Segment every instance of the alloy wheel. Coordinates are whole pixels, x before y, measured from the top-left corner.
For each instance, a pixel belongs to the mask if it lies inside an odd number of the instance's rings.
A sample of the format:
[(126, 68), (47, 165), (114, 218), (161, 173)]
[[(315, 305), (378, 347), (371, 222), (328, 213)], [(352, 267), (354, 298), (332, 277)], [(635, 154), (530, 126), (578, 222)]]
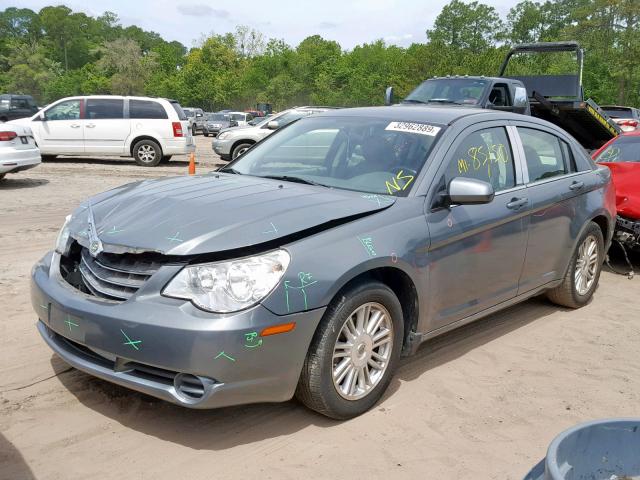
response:
[(154, 161), (156, 156), (155, 149), (150, 145), (141, 145), (138, 149), (138, 156), (139, 160), (145, 163), (150, 163)]
[(594, 236), (589, 235), (579, 247), (574, 274), (575, 287), (578, 295), (586, 295), (593, 285), (595, 281), (598, 269), (599, 252), (598, 251), (598, 242)]
[(362, 305), (348, 316), (340, 331), (333, 349), (332, 374), (334, 387), (340, 396), (348, 400), (357, 400), (366, 396), (382, 379), (391, 359), (393, 344), (393, 322), (387, 309), (379, 303), (371, 302)]

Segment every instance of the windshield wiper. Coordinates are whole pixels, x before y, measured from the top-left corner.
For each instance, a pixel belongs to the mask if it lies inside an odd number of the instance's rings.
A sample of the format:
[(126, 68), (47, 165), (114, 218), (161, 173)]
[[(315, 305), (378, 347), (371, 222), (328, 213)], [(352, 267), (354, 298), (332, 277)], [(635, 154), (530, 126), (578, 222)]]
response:
[(225, 167), (223, 168), (218, 170), (218, 172), (235, 174), (240, 175), (244, 174), (243, 173), (231, 167)]
[(282, 180), (295, 183), (300, 183), (305, 184), (325, 187), (330, 188), (329, 186), (318, 182), (300, 177), (285, 175), (265, 175), (261, 178), (267, 178), (277, 180)]
[(435, 99), (431, 99), (427, 102), (424, 103), (433, 103), (452, 104), (461, 105), (461, 103), (449, 99), (433, 98)]
[(408, 98), (402, 101), (402, 103), (413, 103), (426, 104), (427, 102), (420, 100)]

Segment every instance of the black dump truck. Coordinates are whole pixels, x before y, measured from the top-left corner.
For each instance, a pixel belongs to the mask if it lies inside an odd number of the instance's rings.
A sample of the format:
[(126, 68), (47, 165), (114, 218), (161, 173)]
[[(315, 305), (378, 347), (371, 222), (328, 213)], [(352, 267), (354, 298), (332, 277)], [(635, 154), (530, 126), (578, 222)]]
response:
[[(424, 81), (405, 98), (401, 103), (434, 104), (448, 104), (466, 107), (502, 110), (539, 117), (556, 124), (570, 133), (588, 150), (594, 150), (622, 132), (619, 126), (591, 99), (585, 100), (582, 86), (583, 50), (577, 42), (548, 42), (518, 45), (512, 48), (505, 57), (497, 77), (473, 76), (457, 76), (437, 77)], [(508, 75), (508, 70), (518, 70), (510, 67), (515, 56), (562, 52), (575, 53), (575, 72), (566, 74), (524, 75)], [(393, 87), (388, 87), (386, 93), (385, 103), (389, 105), (393, 104)], [(535, 57), (530, 65), (536, 65)]]

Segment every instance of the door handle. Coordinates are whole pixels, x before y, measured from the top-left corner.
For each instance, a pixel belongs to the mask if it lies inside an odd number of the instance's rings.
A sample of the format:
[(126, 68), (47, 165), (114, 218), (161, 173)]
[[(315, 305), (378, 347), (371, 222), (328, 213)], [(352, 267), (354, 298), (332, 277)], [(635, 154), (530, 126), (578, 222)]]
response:
[(86, 128), (95, 128), (96, 125), (91, 123), (92, 124), (88, 124), (87, 123)]
[(569, 187), (570, 190), (575, 191), (582, 189), (584, 186), (584, 182), (580, 181), (574, 181)]
[(512, 198), (510, 202), (508, 203), (507, 203), (506, 207), (513, 210), (518, 210), (529, 203), (527, 198)]
[(78, 124), (71, 124), (70, 127), (73, 128), (80, 128), (80, 125)]

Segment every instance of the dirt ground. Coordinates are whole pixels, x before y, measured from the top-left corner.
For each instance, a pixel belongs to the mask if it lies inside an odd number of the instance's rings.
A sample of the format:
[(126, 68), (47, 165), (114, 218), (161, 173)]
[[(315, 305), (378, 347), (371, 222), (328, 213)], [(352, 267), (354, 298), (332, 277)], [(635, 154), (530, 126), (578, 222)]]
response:
[[(141, 178), (186, 174), (187, 160), (176, 157), (169, 165), (151, 169), (140, 168), (127, 159), (60, 159), (11, 177), (0, 185), (0, 451), (0, 479), (68, 479), (261, 478), (272, 479), (333, 478), (521, 479), (544, 455), (548, 444), (557, 433), (579, 422), (602, 417), (640, 416), (640, 364), (637, 353), (640, 342), (640, 281), (604, 272), (593, 302), (579, 311), (564, 310), (536, 298), (424, 344), (417, 356), (404, 360), (383, 400), (370, 412), (348, 422), (334, 422), (307, 410), (295, 402), (255, 405), (208, 411), (187, 410), (104, 382), (72, 369), (50, 351), (35, 329), (36, 316), (29, 303), (29, 274), (32, 265), (51, 247), (65, 216), (86, 196)], [(211, 152), (210, 139), (198, 136), (198, 173), (212, 170), (217, 159)]]

